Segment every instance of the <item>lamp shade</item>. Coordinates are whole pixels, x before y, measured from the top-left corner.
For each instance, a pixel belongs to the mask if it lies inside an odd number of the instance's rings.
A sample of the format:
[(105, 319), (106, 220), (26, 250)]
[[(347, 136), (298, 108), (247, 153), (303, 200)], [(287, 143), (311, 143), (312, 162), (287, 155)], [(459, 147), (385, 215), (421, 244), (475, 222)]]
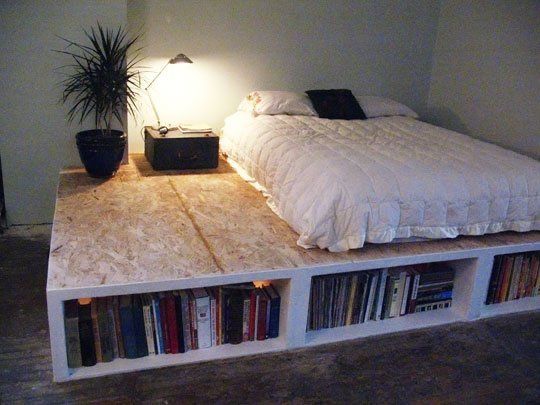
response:
[(184, 54), (182, 53), (181, 53), (170, 59), (169, 63), (171, 64), (184, 63), (193, 63), (193, 61)]

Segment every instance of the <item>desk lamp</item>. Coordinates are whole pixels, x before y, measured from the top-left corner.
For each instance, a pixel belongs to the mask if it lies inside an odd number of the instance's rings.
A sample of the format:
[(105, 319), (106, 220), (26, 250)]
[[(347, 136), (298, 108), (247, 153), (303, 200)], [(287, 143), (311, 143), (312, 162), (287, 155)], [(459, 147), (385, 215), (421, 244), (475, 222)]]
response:
[(148, 94), (152, 108), (157, 120), (157, 128), (159, 132), (164, 137), (169, 131), (168, 127), (161, 125), (159, 116), (156, 108), (150, 94), (149, 88), (156, 80), (161, 74), (169, 64), (188, 63), (193, 63), (191, 59), (184, 54), (180, 53), (174, 57), (169, 60), (161, 69), (158, 73), (150, 83), (145, 89)]

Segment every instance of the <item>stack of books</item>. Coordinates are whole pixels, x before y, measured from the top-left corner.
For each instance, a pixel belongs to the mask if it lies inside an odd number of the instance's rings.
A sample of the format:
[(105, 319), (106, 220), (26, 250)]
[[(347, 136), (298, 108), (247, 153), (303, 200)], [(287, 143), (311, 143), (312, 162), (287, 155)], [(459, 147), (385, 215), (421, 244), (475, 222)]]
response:
[(104, 297), (65, 301), (65, 323), (68, 366), (72, 368), (94, 365), (98, 362), (109, 362), (117, 358), (137, 358), (152, 355), (182, 353), (188, 351), (226, 344), (237, 344), (248, 341), (261, 340), (279, 337), (280, 296), (272, 284), (256, 288), (252, 282), (225, 286), (144, 294)]
[(312, 278), (307, 330), (316, 330), (344, 326), (402, 316), (410, 313), (427, 311), (451, 307), (454, 274), (454, 270), (445, 263), (433, 263), (369, 271), (318, 276)]
[(540, 272), (539, 268), (540, 260), (540, 252), (535, 252), (510, 255), (500, 255), (495, 257), (494, 265), (492, 271), (486, 299), (487, 305), (528, 297), (540, 295)]

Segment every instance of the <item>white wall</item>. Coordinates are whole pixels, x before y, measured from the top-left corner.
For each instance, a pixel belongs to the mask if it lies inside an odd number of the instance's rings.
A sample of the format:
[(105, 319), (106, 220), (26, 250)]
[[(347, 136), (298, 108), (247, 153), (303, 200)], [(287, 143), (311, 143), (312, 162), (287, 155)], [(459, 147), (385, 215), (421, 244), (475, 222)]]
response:
[[(151, 89), (154, 99), (164, 123), (193, 122), (207, 122), (217, 129), (221, 128), (225, 117), (235, 111), (242, 97), (252, 90), (286, 89), (300, 91), (316, 88), (351, 88), (355, 94), (386, 95), (406, 103), (422, 114), (426, 109), (432, 51), (435, 39), (439, 2), (426, 0), (315, 1), (309, 0), (284, 0), (172, 1), (162, 0), (150, 1), (128, 1), (128, 22), (131, 30), (144, 32), (146, 66), (155, 72), (171, 57), (180, 52), (185, 53), (194, 61), (193, 65), (169, 66)], [(146, 96), (141, 101), (141, 116), (136, 123), (130, 122), (130, 151), (143, 151), (141, 127), (155, 122)], [(145, 74), (148, 82), (153, 74)]]
[(116, 27), (127, 22), (126, 0), (79, 0), (61, 1), (47, 0), (25, 1), (0, 1), (0, 82), (1, 86), (0, 109), (0, 152), (2, 163), (8, 220), (9, 224), (21, 224), (51, 222), (53, 214), (57, 179), (60, 168), (69, 165), (80, 165), (75, 143), (74, 134), (81, 129), (77, 124), (68, 125), (65, 119), (67, 108), (60, 105), (61, 90), (57, 83), (60, 77), (52, 71), (66, 60), (51, 51), (64, 46), (56, 35), (76, 40), (83, 39), (82, 29), (91, 27), (98, 21), (107, 26)]
[(436, 124), (507, 147), (540, 159), (540, 1), (536, 0), (475, 0), (444, 0), (441, 7), (429, 97), (429, 120)]

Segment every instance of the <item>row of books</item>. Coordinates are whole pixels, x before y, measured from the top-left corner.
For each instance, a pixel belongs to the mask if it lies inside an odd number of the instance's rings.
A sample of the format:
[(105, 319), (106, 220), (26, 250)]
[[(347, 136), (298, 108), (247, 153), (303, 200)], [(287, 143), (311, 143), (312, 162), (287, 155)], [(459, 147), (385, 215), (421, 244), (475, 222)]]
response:
[(540, 252), (536, 252), (507, 255), (500, 255), (495, 257), (494, 265), (492, 271), (486, 299), (486, 304), (493, 304), (521, 298), (540, 295)]
[(279, 336), (280, 297), (274, 286), (270, 284), (256, 288), (252, 282), (211, 288), (202, 288), (146, 294), (126, 295), (83, 299), (66, 301), (64, 305), (68, 367), (94, 366), (97, 362), (109, 362), (117, 358), (136, 358), (152, 355), (180, 353), (229, 343), (237, 344), (247, 341), (262, 340)]
[(401, 316), (411, 313), (428, 311), (451, 306), (454, 274), (454, 270), (445, 263), (433, 263), (369, 271), (317, 276), (312, 279), (307, 330), (317, 330), (327, 328), (339, 327)]

